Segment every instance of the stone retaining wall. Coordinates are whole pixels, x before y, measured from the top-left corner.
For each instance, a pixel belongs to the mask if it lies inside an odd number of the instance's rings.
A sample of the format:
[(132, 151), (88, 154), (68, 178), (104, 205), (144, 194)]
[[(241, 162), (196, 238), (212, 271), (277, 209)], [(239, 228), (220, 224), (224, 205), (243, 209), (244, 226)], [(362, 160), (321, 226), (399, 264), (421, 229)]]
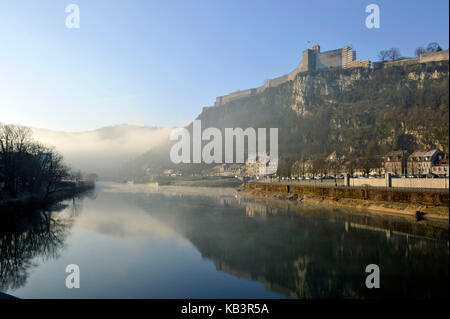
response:
[(449, 206), (449, 192), (442, 192), (406, 190), (364, 188), (342, 187), (324, 187), (308, 186), (286, 185), (267, 184), (257, 183), (246, 183), (243, 188), (250, 190), (257, 190), (271, 192), (277, 192), (304, 195), (320, 196), (332, 198), (344, 198), (379, 201), (392, 202), (408, 203), (426, 205)]

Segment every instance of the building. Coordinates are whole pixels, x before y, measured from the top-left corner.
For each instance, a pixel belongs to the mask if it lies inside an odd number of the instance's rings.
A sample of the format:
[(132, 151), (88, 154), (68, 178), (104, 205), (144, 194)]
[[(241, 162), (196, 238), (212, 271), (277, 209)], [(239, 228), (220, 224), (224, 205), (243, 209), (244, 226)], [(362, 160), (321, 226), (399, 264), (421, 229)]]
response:
[(339, 154), (335, 151), (331, 152), (326, 158), (326, 161), (329, 162), (339, 162), (345, 160), (345, 156)]
[(257, 156), (249, 156), (245, 163), (246, 172), (246, 176), (253, 177), (257, 177), (267, 175), (272, 175), (276, 173), (278, 166), (278, 160), (273, 160), (268, 156), (263, 157)]
[(291, 72), (282, 76), (273, 79), (267, 80), (263, 86), (258, 87), (245, 90), (240, 90), (227, 95), (217, 97), (214, 106), (218, 106), (237, 100), (260, 93), (271, 87), (276, 87), (286, 82), (291, 81), (295, 78), (297, 74), (305, 72), (313, 72), (325, 70), (350, 68), (355, 67), (373, 68), (372, 63), (368, 60), (356, 60), (356, 51), (349, 46), (333, 50), (321, 52), (320, 45), (316, 44), (311, 49), (307, 49), (302, 52), (302, 58), (297, 67)]
[(311, 160), (307, 160), (305, 161), (296, 161), (291, 167), (291, 174), (295, 176), (308, 176), (313, 175), (313, 161)]
[(393, 151), (385, 155), (383, 158), (384, 169), (386, 173), (391, 173), (397, 175), (403, 174), (407, 174), (407, 162), (409, 154), (409, 152), (405, 150), (396, 150), (398, 151)]
[(427, 174), (432, 173), (432, 166), (438, 161), (439, 157), (444, 155), (443, 152), (438, 149), (432, 149), (428, 150), (417, 150), (412, 153), (408, 158), (407, 163), (407, 173), (412, 175), (417, 174)]
[(322, 52), (320, 50), (320, 45), (314, 45), (311, 49), (307, 49), (303, 51), (302, 55), (302, 59), (297, 69), (301, 72), (316, 71), (328, 69), (339, 68), (344, 68), (348, 65), (356, 60), (356, 51), (352, 50), (350, 46), (346, 46), (343, 48)]
[(245, 168), (243, 164), (219, 164), (221, 165), (217, 165), (212, 169), (212, 173), (217, 176), (227, 176), (231, 177), (236, 176), (242, 176), (245, 170)]
[(449, 174), (449, 155), (450, 154), (447, 153), (439, 155), (437, 160), (432, 167), (432, 173), (442, 176), (448, 176)]

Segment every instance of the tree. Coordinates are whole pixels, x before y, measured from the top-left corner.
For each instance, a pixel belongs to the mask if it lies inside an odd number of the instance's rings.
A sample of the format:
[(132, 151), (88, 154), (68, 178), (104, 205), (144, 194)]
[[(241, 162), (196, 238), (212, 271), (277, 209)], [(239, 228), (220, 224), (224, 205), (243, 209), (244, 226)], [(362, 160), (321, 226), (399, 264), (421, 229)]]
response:
[(378, 56), (381, 61), (385, 61), (389, 59), (389, 60), (393, 61), (398, 59), (401, 57), (400, 50), (397, 48), (390, 48), (392, 49), (384, 50), (380, 51), (378, 55)]
[(23, 173), (26, 168), (25, 164), (27, 149), (31, 141), (31, 133), (30, 129), (21, 126), (7, 125), (0, 125), (0, 150), (1, 156), (0, 158), (1, 162), (0, 167), (2, 167), (2, 173), (4, 180), (4, 184), (2, 192), (7, 192), (16, 198), (21, 179), (21, 173)]
[(442, 51), (442, 49), (438, 43), (436, 42), (432, 42), (430, 43), (429, 43), (426, 49), (426, 52), (435, 52)]
[(357, 166), (356, 160), (352, 159), (349, 159), (345, 165), (345, 168), (348, 174), (350, 174), (350, 176), (353, 176), (356, 170)]
[(278, 167), (277, 175), (280, 176), (290, 176), (291, 174), (291, 168), (292, 164), (291, 161), (284, 159), (285, 160), (280, 160)]
[(312, 162), (312, 168), (313, 176), (315, 176), (319, 174), (323, 176), (326, 175), (327, 175), (329, 169), (328, 164), (321, 156), (317, 156)]
[(420, 55), (427, 52), (425, 48), (421, 47), (417, 47), (415, 50), (415, 56), (420, 57)]
[(44, 195), (44, 199), (52, 192), (56, 191), (59, 182), (68, 177), (68, 168), (64, 165), (62, 156), (52, 149), (32, 140), (31, 130), (22, 126), (8, 125), (0, 125), (0, 175), (3, 179), (3, 185), (0, 191), (0, 195), (5, 196), (9, 196), (15, 198), (23, 194)]
[(69, 168), (63, 163), (63, 157), (59, 154), (53, 150), (49, 149), (46, 156), (47, 158), (47, 163), (44, 173), (46, 186), (44, 199), (46, 199), (52, 193), (56, 192), (58, 188), (58, 183), (62, 181), (70, 176), (69, 172)]
[(393, 61), (399, 59), (401, 56), (400, 50), (397, 48), (392, 48), (387, 51), (388, 57), (391, 61)]
[(381, 50), (378, 55), (378, 59), (379, 57), (380, 61), (384, 61), (387, 60), (388, 56), (388, 51), (384, 50)]
[(408, 150), (406, 151), (411, 152), (416, 149), (417, 149), (418, 145), (415, 136), (410, 134), (402, 133), (393, 141), (393, 149), (396, 150)]
[(371, 171), (377, 169), (379, 169), (381, 166), (381, 161), (379, 157), (377, 156), (372, 156), (370, 157), (365, 157), (360, 159), (358, 163), (360, 168), (363, 170), (364, 174), (368, 177)]
[(341, 173), (342, 169), (342, 164), (340, 160), (333, 160), (328, 162), (328, 166), (330, 170), (330, 171), (335, 177)]

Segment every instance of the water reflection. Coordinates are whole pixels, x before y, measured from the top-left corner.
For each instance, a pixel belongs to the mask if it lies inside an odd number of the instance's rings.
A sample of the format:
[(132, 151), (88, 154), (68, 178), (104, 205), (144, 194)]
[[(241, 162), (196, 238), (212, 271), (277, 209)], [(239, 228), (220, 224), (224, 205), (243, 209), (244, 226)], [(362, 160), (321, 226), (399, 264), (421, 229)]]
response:
[[(162, 201), (161, 195), (147, 195), (147, 199), (135, 200), (141, 207), (174, 229), (194, 244), (204, 258), (213, 260), (217, 269), (242, 277), (262, 282), (270, 289), (295, 298), (326, 298), (330, 297), (357, 298), (384, 297), (448, 297), (448, 229), (439, 225), (421, 224), (401, 218), (383, 218), (365, 213), (346, 214), (339, 210), (294, 205), (287, 202), (266, 202), (228, 198), (210, 198), (201, 200), (197, 197), (183, 196), (182, 200), (173, 196)], [(383, 275), (383, 289), (370, 290), (365, 287), (365, 266), (374, 263), (379, 265)], [(170, 200), (170, 209), (166, 208)]]
[[(89, 277), (78, 297), (205, 297), (274, 297), (273, 292), (295, 298), (448, 297), (448, 229), (439, 224), (396, 218), (381, 217), (363, 212), (311, 207), (283, 201), (244, 199), (231, 192), (180, 190), (162, 188), (152, 192), (118, 192), (114, 190), (91, 195), (88, 201), (79, 198), (68, 201), (50, 211), (37, 211), (12, 223), (0, 223), (0, 290), (12, 292), (25, 284), (32, 268), (45, 266), (45, 260), (57, 258), (63, 250), (66, 260), (75, 260), (83, 265), (84, 275)], [(365, 266), (373, 263), (380, 265), (382, 289), (370, 290), (365, 287)], [(47, 295), (68, 296), (68, 291), (57, 282), (42, 288)], [(261, 283), (272, 292), (272, 296), (261, 286), (247, 286), (246, 293), (241, 289), (243, 282), (235, 279), (242, 278)], [(71, 247), (64, 246), (70, 236)], [(44, 289), (56, 289), (53, 295)], [(56, 269), (65, 269), (59, 263)], [(223, 277), (224, 273), (235, 276)]]
[[(25, 285), (30, 271), (32, 268), (37, 266), (35, 258), (39, 257), (41, 261), (58, 258), (60, 253), (64, 248), (66, 239), (75, 217), (79, 215), (81, 211), (82, 196), (80, 195), (66, 201), (57, 204), (48, 209), (33, 209), (3, 208), (0, 212), (0, 291), (14, 290)], [(94, 192), (88, 192), (84, 196), (96, 197)]]

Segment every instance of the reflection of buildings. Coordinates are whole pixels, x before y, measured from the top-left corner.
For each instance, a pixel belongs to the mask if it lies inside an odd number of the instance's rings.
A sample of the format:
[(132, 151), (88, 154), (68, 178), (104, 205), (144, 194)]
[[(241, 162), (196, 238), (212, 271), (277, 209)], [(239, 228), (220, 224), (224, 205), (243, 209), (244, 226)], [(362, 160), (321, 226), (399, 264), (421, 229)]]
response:
[(246, 216), (249, 217), (265, 217), (268, 215), (273, 215), (277, 213), (279, 209), (268, 206), (263, 203), (253, 202), (246, 202), (245, 205)]
[[(243, 221), (240, 229), (218, 231), (218, 237), (222, 239), (217, 243), (212, 237), (207, 240), (213, 243), (214, 250), (203, 250), (203, 245), (196, 239), (194, 243), (204, 255), (209, 256), (221, 269), (245, 278), (251, 278), (262, 282), (270, 289), (295, 298), (311, 298), (337, 296), (357, 298), (365, 296), (367, 292), (363, 287), (349, 279), (360, 273), (363, 268), (373, 260), (373, 255), (383, 254), (383, 267), (390, 273), (405, 273), (412, 278), (423, 276), (435, 266), (429, 264), (430, 260), (448, 260), (448, 252), (437, 259), (434, 255), (435, 243), (427, 239), (409, 235), (405, 225), (394, 226), (393, 230), (382, 223), (373, 222), (365, 217), (350, 219), (348, 231), (344, 231), (343, 222), (339, 220), (322, 220), (312, 217), (285, 213), (266, 205), (255, 203), (245, 203), (246, 217), (264, 216), (258, 222), (257, 227), (252, 223)], [(385, 295), (398, 296), (403, 286), (400, 281), (383, 291)], [(424, 291), (434, 284), (438, 286), (437, 282), (422, 281), (418, 284)], [(227, 231), (238, 237), (224, 241)], [(424, 292), (419, 289), (410, 293), (420, 295)], [(446, 242), (441, 242), (441, 246), (446, 247)], [(412, 260), (406, 256), (415, 256)]]
[[(269, 289), (296, 298), (316, 298), (345, 297), (350, 298), (381, 297), (423, 297), (448, 295), (448, 230), (433, 226), (409, 222), (404, 219), (388, 218), (364, 214), (345, 214), (339, 211), (275, 201), (242, 200), (240, 207), (236, 200), (223, 201), (220, 208), (215, 198), (203, 198), (192, 199), (192, 205), (186, 205), (185, 201), (174, 199), (169, 210), (164, 202), (151, 199), (152, 207), (151, 214), (171, 227), (194, 245), (204, 258), (212, 260), (218, 269), (243, 278), (260, 281)], [(369, 292), (364, 285), (364, 269), (370, 263), (378, 263), (385, 273), (395, 274), (385, 284), (382, 291)], [(414, 277), (414, 286), (407, 286), (410, 279)], [(430, 237), (445, 239), (441, 241), (427, 239)]]

